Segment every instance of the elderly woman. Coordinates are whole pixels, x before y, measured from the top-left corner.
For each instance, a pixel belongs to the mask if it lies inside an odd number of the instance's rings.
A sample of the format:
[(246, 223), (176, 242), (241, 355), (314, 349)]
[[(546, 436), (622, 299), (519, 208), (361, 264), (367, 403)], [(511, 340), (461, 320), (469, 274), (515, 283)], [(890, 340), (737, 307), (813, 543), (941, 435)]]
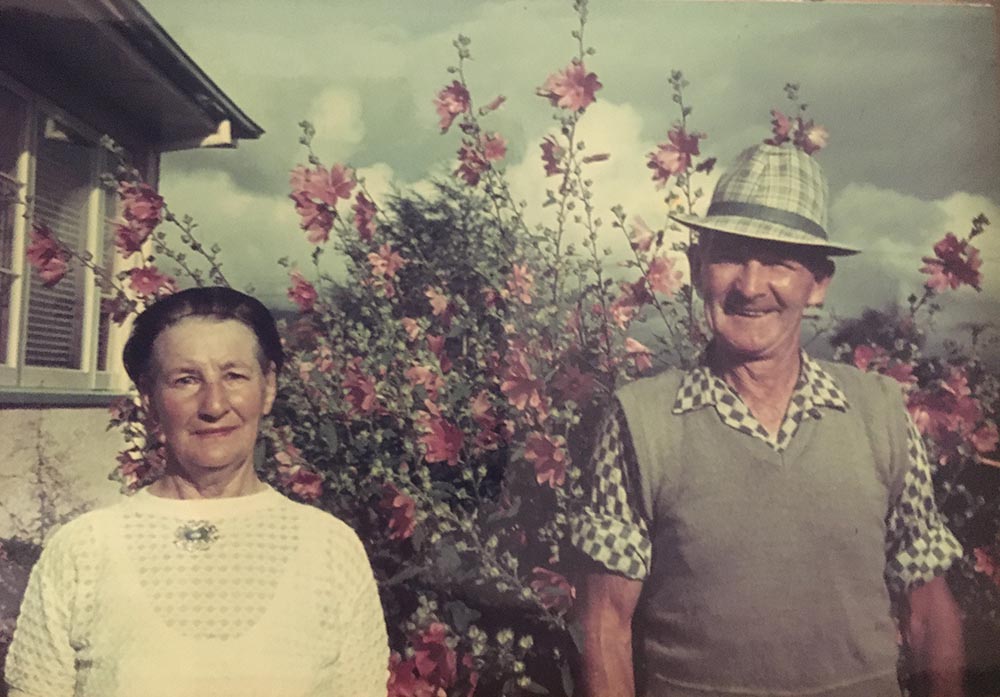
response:
[(240, 697), (385, 696), (388, 658), (385, 625), (371, 568), (359, 539), (348, 526), (325, 512), (286, 499), (256, 477), (252, 459), (261, 419), (272, 407), (284, 355), (273, 318), (259, 301), (229, 288), (198, 288), (177, 293), (154, 304), (137, 319), (123, 359), (167, 452), (166, 474), (124, 502), (80, 516), (54, 534), (31, 576), (7, 665), (7, 679), (14, 696)]

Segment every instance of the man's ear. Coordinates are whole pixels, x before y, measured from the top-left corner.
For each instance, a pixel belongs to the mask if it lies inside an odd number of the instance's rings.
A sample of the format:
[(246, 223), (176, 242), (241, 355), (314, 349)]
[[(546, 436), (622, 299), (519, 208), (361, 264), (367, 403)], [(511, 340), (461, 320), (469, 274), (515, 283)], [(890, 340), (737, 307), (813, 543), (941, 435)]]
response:
[(818, 307), (822, 305), (825, 300), (828, 288), (832, 280), (833, 276), (832, 272), (821, 277), (817, 277), (813, 288), (809, 296), (807, 304), (812, 307)]
[(700, 279), (702, 264), (702, 249), (699, 243), (692, 243), (687, 250), (687, 258), (689, 263), (690, 275), (690, 281), (693, 288), (701, 295), (700, 284)]

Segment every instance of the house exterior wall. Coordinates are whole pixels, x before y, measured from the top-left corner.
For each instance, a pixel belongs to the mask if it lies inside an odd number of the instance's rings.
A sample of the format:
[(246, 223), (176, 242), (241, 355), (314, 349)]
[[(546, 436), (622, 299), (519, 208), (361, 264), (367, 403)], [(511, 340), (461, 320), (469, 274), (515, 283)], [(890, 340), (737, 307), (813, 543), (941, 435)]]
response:
[(121, 498), (118, 483), (107, 479), (114, 466), (116, 455), (125, 445), (116, 430), (108, 431), (109, 411), (103, 407), (36, 407), (32, 408), (0, 408), (0, 538), (14, 537), (40, 542), (57, 526), (88, 509), (113, 503)]

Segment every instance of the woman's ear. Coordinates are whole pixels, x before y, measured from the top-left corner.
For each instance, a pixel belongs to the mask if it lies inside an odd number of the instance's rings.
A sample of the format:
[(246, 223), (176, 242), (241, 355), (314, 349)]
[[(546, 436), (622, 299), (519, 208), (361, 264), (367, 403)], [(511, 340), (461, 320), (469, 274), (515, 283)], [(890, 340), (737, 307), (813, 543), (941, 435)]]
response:
[(271, 361), (264, 376), (265, 383), (264, 390), (264, 400), (262, 413), (266, 415), (270, 413), (274, 401), (276, 396), (276, 386), (277, 368), (274, 362)]

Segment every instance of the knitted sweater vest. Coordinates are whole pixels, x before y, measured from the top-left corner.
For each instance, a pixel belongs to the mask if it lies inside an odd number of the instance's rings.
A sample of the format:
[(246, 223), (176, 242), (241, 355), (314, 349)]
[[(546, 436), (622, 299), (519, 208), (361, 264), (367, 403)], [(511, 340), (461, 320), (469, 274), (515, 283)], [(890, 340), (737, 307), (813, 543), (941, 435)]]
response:
[(683, 414), (671, 413), (682, 375), (675, 370), (627, 385), (619, 393), (638, 462), (642, 501), (653, 543), (652, 564), (636, 616), (636, 658), (646, 695), (661, 697), (760, 695), (843, 697), (899, 697), (895, 671), (898, 649), (884, 577), (886, 514), (898, 494), (908, 463), (906, 418), (898, 384), (842, 365), (822, 363), (847, 396), (848, 410), (824, 409), (820, 419), (806, 418), (783, 453), (722, 423), (711, 405)]

